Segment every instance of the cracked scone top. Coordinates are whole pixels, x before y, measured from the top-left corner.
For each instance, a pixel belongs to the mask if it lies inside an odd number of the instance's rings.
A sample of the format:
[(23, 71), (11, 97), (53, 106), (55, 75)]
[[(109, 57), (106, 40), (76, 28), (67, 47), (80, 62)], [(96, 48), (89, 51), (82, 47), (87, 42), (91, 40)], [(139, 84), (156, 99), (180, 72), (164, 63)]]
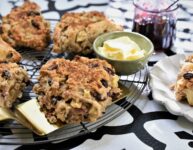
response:
[(103, 33), (114, 31), (120, 31), (124, 29), (121, 26), (116, 24), (110, 20), (102, 13), (96, 11), (92, 11), (90, 12), (83, 12), (77, 13), (69, 12), (71, 13), (66, 13), (62, 16), (61, 20), (56, 26), (54, 32), (54, 42), (53, 51), (57, 53), (68, 52), (78, 53), (87, 54), (91, 52), (92, 52), (92, 45), (96, 37)]
[(5, 107), (10, 108), (17, 98), (21, 98), (22, 97), (22, 93), (24, 89), (29, 81), (29, 79), (26, 70), (25, 70), (21, 67), (15, 63), (0, 63), (0, 107)]
[(112, 103), (112, 99), (120, 95), (121, 91), (118, 87), (118, 82), (119, 78), (114, 72), (112, 66), (105, 61), (97, 59), (90, 59), (83, 57), (76, 57), (71, 61), (63, 59), (64, 58), (53, 59), (47, 62), (40, 70), (39, 83), (34, 86), (33, 90), (38, 96), (38, 102), (40, 105), (41, 109), (50, 123), (56, 123), (60, 122), (67, 123), (79, 123), (83, 121), (89, 122), (96, 121), (100, 117), (107, 107)]
[(41, 14), (40, 9), (40, 8), (36, 3), (28, 1), (26, 1), (22, 6), (12, 9), (12, 11), (7, 15), (2, 18), (2, 24), (0, 28), (0, 35), (2, 36), (3, 40), (10, 44), (11, 46), (16, 47), (26, 47), (37, 50), (41, 51), (42, 50), (48, 46), (50, 39), (50, 27), (49, 23), (45, 20)]

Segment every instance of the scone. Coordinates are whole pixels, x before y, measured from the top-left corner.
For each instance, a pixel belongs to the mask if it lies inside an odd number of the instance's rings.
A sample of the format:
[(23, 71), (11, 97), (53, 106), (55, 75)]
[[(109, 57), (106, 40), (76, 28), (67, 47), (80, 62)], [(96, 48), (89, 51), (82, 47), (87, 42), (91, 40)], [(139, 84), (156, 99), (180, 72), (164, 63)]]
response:
[(193, 106), (193, 55), (188, 57), (187, 57), (186, 61), (182, 66), (178, 74), (177, 80), (173, 88), (174, 88), (176, 99), (180, 101), (185, 100), (187, 100), (189, 104), (189, 105)]
[(25, 70), (21, 67), (15, 63), (0, 63), (0, 107), (5, 107), (10, 108), (17, 98), (21, 98), (22, 96), (22, 92), (26, 86), (29, 80), (26, 70)]
[(121, 26), (116, 24), (108, 19), (104, 14), (96, 11), (92, 11), (90, 12), (85, 12), (77, 13), (69, 12), (71, 13), (66, 13), (62, 16), (61, 20), (56, 26), (54, 32), (54, 42), (53, 51), (57, 53), (68, 52), (78, 53), (85, 54), (92, 52), (92, 45), (96, 37), (105, 32), (117, 31), (124, 30)]
[(42, 111), (44, 112), (46, 117), (50, 123), (70, 123), (91, 122), (96, 121), (105, 111), (106, 107), (110, 105), (114, 99), (120, 95), (121, 91), (118, 87), (118, 81), (119, 79), (111, 65), (105, 61), (97, 59), (90, 59), (82, 57), (76, 57), (73, 61), (62, 59), (64, 58), (53, 59), (47, 62), (40, 70), (39, 83), (34, 86), (33, 91), (38, 95), (37, 99)]
[(21, 56), (20, 53), (19, 53), (10, 46), (10, 45), (3, 41), (1, 37), (0, 38), (0, 63), (3, 62), (19, 62), (21, 60)]
[(28, 1), (26, 1), (22, 6), (12, 9), (12, 11), (7, 15), (2, 18), (1, 32), (0, 35), (2, 36), (3, 40), (10, 44), (13, 47), (27, 47), (36, 50), (41, 51), (45, 49), (48, 45), (50, 40), (50, 26), (48, 22), (44, 19), (40, 12), (40, 8), (36, 3)]

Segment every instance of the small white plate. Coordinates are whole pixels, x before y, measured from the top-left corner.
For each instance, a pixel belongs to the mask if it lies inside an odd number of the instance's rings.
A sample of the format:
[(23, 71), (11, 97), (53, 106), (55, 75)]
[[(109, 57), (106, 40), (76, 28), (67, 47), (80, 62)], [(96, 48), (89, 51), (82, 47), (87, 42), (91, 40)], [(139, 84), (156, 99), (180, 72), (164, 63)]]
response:
[(177, 75), (181, 66), (184, 62), (185, 56), (186, 55), (180, 54), (169, 57), (167, 57), (161, 60), (154, 65), (150, 72), (150, 85), (152, 89), (152, 93), (154, 100), (162, 104), (167, 108), (169, 112), (175, 115), (183, 116), (189, 120), (193, 122), (193, 107), (192, 107), (187, 103), (183, 103), (179, 101), (176, 100), (174, 93), (170, 88), (171, 85), (176, 82)]

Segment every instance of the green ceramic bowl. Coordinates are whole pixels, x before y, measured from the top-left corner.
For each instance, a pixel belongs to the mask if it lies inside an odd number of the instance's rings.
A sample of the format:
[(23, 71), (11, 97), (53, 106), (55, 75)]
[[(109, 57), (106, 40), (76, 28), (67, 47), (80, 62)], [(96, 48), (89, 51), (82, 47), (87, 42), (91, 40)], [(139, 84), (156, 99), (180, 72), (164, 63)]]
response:
[[(148, 59), (151, 55), (153, 53), (154, 47), (151, 41), (146, 37), (140, 34), (135, 32), (117, 31), (118, 32), (114, 32), (106, 33), (101, 35), (96, 38), (93, 44), (94, 51), (99, 58), (107, 60), (109, 63), (113, 65), (115, 69), (117, 74), (122, 75), (128, 75), (133, 74), (144, 68), (148, 60)], [(103, 43), (107, 40), (117, 38), (122, 36), (128, 36), (129, 38), (137, 43), (142, 50), (143, 48), (146, 52), (144, 57), (136, 60), (115, 60), (104, 56), (99, 53), (98, 48), (103, 46)]]

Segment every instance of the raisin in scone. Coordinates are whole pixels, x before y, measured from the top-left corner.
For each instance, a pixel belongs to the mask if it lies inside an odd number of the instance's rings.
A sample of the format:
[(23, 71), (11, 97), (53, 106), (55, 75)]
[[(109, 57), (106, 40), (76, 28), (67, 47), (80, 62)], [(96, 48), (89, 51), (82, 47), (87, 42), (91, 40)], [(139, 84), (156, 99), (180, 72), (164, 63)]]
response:
[(187, 57), (185, 61), (185, 62), (180, 69), (179, 74), (178, 72), (177, 80), (174, 86), (173, 86), (175, 93), (176, 98), (178, 101), (187, 100), (190, 105), (193, 106), (193, 55), (188, 57)]
[(0, 38), (0, 62), (19, 62), (21, 60), (21, 56), (20, 53), (19, 53), (10, 46), (10, 45), (3, 41), (1, 37)]
[(1, 32), (0, 35), (2, 36), (3, 40), (10, 44), (11, 46), (16, 47), (26, 47), (40, 51), (46, 49), (44, 48), (48, 46), (50, 39), (50, 27), (49, 23), (45, 20), (41, 14), (40, 9), (40, 8), (36, 3), (28, 1), (26, 1), (22, 6), (12, 9), (12, 11), (7, 15), (2, 18)]
[(71, 13), (66, 13), (62, 16), (61, 20), (56, 26), (54, 32), (54, 42), (53, 51), (57, 53), (68, 52), (78, 53), (85, 54), (92, 52), (92, 45), (96, 37), (103, 33), (107, 32), (116, 31), (120, 31), (124, 29), (121, 26), (116, 24), (110, 20), (102, 13), (96, 11), (92, 11), (90, 12), (85, 12), (75, 13), (69, 12)]
[(114, 99), (120, 95), (121, 91), (118, 87), (118, 81), (119, 79), (111, 65), (105, 61), (97, 59), (90, 59), (82, 57), (77, 57), (72, 61), (61, 58), (51, 60), (46, 63), (40, 70), (39, 83), (34, 86), (33, 90), (38, 96), (38, 102), (40, 105), (41, 109), (50, 123), (72, 123), (89, 122), (96, 121), (105, 111), (106, 107), (110, 105)]
[(29, 81), (29, 79), (26, 70), (25, 70), (21, 67), (15, 63), (0, 63), (0, 107), (5, 107), (10, 108), (17, 98), (21, 98), (22, 96), (22, 92), (26, 86)]

